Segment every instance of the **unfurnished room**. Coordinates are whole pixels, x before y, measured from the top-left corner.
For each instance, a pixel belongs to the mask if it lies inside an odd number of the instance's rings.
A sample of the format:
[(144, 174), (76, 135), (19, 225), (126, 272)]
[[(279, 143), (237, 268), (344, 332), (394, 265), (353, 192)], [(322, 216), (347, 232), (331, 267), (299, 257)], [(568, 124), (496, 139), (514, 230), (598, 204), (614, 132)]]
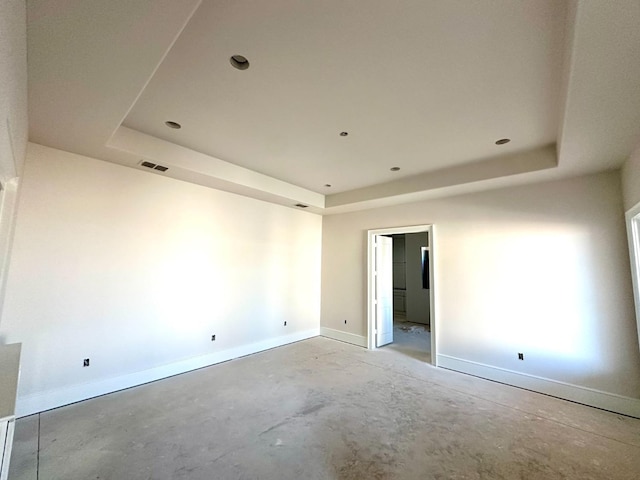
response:
[(0, 0), (0, 480), (139, 480), (640, 479), (640, 1), (636, 0)]

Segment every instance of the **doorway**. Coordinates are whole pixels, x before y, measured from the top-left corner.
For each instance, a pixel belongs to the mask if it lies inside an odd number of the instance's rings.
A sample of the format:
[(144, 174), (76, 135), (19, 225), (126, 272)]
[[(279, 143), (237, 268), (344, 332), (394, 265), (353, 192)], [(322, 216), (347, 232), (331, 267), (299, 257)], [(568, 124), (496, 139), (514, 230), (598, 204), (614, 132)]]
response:
[[(405, 333), (415, 329), (426, 328), (419, 324), (429, 325), (430, 338), (425, 340), (430, 348), (430, 363), (436, 366), (437, 330), (437, 318), (435, 314), (434, 276), (434, 250), (435, 246), (433, 225), (413, 226), (368, 230), (368, 324), (367, 345), (370, 350), (393, 342), (394, 322), (394, 310), (398, 321), (405, 313), (404, 331), (396, 330), (404, 338), (410, 338)], [(415, 291), (411, 306), (412, 319), (406, 316), (408, 303), (399, 307), (399, 303), (409, 299), (403, 297), (403, 288), (396, 288), (394, 293), (394, 280), (397, 287), (404, 287), (398, 282), (402, 269), (397, 264), (395, 270), (393, 259), (394, 244), (392, 239), (396, 239), (396, 254), (401, 251), (398, 239), (410, 239), (411, 247), (411, 262), (415, 262), (411, 268), (418, 268), (414, 288), (421, 289), (422, 293)], [(404, 293), (410, 293), (405, 284)], [(420, 244), (415, 244), (417, 239), (422, 239)]]

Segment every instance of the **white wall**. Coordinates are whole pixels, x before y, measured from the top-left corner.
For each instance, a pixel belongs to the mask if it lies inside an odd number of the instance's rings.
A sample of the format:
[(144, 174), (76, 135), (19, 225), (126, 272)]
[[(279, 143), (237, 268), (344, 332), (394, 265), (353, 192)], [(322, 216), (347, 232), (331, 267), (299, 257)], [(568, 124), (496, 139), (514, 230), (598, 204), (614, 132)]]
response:
[[(0, 336), (4, 342), (23, 342), (23, 358), (18, 405), (19, 415), (29, 413), (299, 339), (318, 334), (320, 301), (321, 216), (195, 185), (29, 143)], [(92, 366), (83, 369), (82, 360), (89, 357)]]
[(627, 211), (640, 202), (640, 145), (631, 155), (624, 164), (622, 168), (622, 180), (624, 204), (625, 211)]
[(26, 51), (26, 5), (24, 0), (3, 0), (0, 4), (0, 181), (4, 182), (20, 175), (23, 166), (28, 133), (27, 118), (27, 74)]
[[(354, 338), (366, 335), (366, 231), (370, 229), (425, 224), (434, 224), (435, 301), (439, 354), (444, 358), (461, 359), (469, 371), (490, 367), (487, 371), (508, 373), (514, 378), (554, 380), (549, 384), (564, 390), (557, 395), (567, 397), (565, 383), (612, 394), (605, 397), (615, 403), (618, 395), (640, 399), (640, 356), (635, 324), (619, 172), (610, 172), (591, 176), (326, 217), (323, 224), (322, 307), (321, 326), (325, 329), (345, 330)], [(598, 392), (579, 390), (587, 396), (599, 396)], [(525, 361), (516, 360), (518, 351), (525, 353)], [(639, 404), (632, 402), (631, 408), (640, 413)], [(340, 322), (342, 318), (349, 319), (348, 325)]]
[[(1, 312), (4, 296), (6, 275), (15, 221), (15, 206), (18, 194), (19, 180), (23, 167), (28, 133), (27, 118), (27, 74), (26, 51), (26, 6), (24, 0), (2, 0), (0, 4), (0, 185), (2, 189), (0, 193), (0, 310)], [(0, 325), (3, 320), (0, 315)]]

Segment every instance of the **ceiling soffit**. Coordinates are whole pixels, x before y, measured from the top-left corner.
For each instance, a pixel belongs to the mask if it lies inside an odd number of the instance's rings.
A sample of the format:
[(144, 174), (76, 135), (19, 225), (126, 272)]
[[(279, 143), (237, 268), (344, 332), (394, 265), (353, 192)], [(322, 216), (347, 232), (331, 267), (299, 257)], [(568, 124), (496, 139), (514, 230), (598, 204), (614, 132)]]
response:
[[(616, 9), (598, 2), (492, 2), (406, 1), (401, 8), (388, 2), (312, 2), (213, 2), (128, 1), (69, 0), (64, 11), (47, 2), (34, 0), (28, 3), (30, 137), (31, 141), (137, 168), (143, 159), (168, 166), (168, 171), (155, 173), (290, 206), (300, 202), (318, 214), (402, 202), (430, 192), (442, 195), (468, 188), (479, 190), (526, 179), (557, 178), (619, 166), (637, 140), (640, 94), (629, 79), (640, 77), (640, 62), (629, 61), (640, 48), (636, 25), (640, 7), (631, 0), (621, 0)], [(252, 64), (246, 71), (234, 69), (228, 59), (233, 54), (244, 54)], [(614, 128), (617, 148), (607, 148), (609, 141), (595, 126), (603, 117), (605, 133)], [(617, 80), (613, 85), (593, 75), (606, 65)], [(168, 119), (183, 124), (179, 131), (163, 125)], [(511, 138), (510, 144), (495, 145), (496, 139)]]

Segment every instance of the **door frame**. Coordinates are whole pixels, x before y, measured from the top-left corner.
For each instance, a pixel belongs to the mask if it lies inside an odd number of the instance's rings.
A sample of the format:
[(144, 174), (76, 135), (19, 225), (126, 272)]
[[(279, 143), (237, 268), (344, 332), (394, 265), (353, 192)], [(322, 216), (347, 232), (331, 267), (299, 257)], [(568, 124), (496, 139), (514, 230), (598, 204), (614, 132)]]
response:
[(384, 235), (418, 233), (427, 232), (428, 234), (430, 290), (429, 289), (430, 301), (431, 356), (431, 364), (437, 366), (437, 317), (435, 305), (435, 274), (436, 264), (434, 252), (435, 250), (435, 244), (434, 225), (417, 225), (415, 226), (394, 227), (378, 229), (372, 229), (367, 231), (367, 339), (367, 347), (372, 350), (376, 349), (375, 334), (375, 299), (375, 280), (374, 276), (375, 268), (375, 253), (374, 249), (377, 236)]
[(640, 251), (640, 202), (625, 213), (630, 260), (633, 293), (634, 297), (635, 313), (637, 328), (638, 339), (640, 343)]

